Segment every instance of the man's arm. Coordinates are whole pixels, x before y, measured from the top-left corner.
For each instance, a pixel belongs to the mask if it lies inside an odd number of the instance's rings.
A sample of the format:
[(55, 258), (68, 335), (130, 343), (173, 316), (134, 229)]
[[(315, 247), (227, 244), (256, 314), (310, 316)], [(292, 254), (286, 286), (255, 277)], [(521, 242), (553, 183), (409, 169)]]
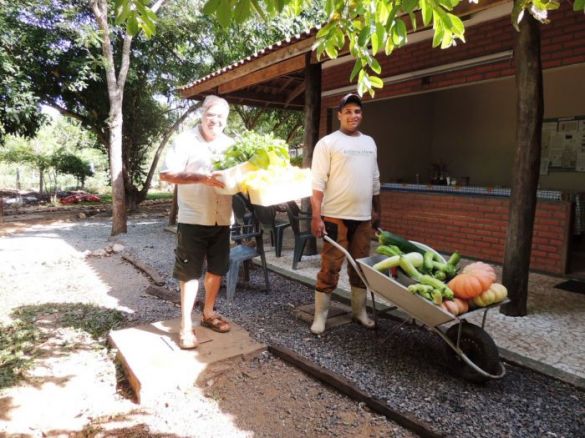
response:
[(378, 195), (374, 195), (372, 199), (372, 215), (371, 220), (372, 228), (376, 230), (380, 227), (381, 213), (381, 207), (380, 196)]
[(173, 184), (188, 184), (199, 183), (214, 187), (224, 188), (224, 183), (216, 177), (221, 174), (217, 172), (210, 174), (201, 174), (190, 172), (172, 172), (168, 171), (159, 173), (161, 180)]
[(321, 217), (321, 207), (324, 195), (322, 191), (317, 190), (313, 189), (311, 200), (312, 217), (311, 224), (311, 230), (314, 235), (319, 238), (323, 237), (325, 233), (325, 226), (323, 221)]

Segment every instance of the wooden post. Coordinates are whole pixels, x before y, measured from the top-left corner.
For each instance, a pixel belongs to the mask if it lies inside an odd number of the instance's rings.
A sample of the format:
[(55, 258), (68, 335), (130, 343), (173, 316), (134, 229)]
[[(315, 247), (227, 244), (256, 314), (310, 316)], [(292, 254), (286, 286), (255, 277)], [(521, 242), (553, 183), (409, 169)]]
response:
[[(311, 58), (312, 52), (307, 52), (305, 60), (305, 75), (304, 80), (305, 84), (304, 107), (304, 126), (305, 130), (303, 144), (303, 167), (307, 168), (311, 166), (314, 147), (319, 139), (320, 109), (321, 111), (321, 63), (311, 64)], [(315, 243), (310, 240), (307, 244), (307, 254), (316, 254), (317, 250)], [(302, 211), (310, 211), (310, 202), (307, 200), (303, 200)]]
[(539, 23), (527, 12), (520, 24), (520, 30), (516, 35), (514, 54), (516, 73), (517, 99), (517, 120), (516, 147), (512, 181), (509, 216), (503, 271), (503, 282), (509, 291), (510, 302), (500, 307), (502, 313), (511, 316), (523, 316), (527, 315), (528, 280), (536, 202), (536, 195), (539, 176), (541, 145), (541, 134), (543, 114), (543, 97), (542, 70), (540, 52), (540, 34)]

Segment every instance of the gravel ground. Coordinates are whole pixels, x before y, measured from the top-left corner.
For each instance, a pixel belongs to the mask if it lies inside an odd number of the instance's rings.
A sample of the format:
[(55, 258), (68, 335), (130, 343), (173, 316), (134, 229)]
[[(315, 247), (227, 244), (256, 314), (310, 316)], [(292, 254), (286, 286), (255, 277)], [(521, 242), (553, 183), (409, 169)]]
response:
[[(296, 306), (312, 302), (313, 291), (305, 286), (275, 274), (271, 274), (271, 292), (262, 292), (263, 282), (260, 270), (254, 269), (249, 286), (239, 287), (233, 303), (228, 304), (222, 294), (218, 302), (218, 310), (242, 326), (261, 342), (282, 345), (353, 382), (362, 389), (400, 411), (411, 414), (433, 425), (437, 432), (459, 437), (528, 436), (583, 437), (585, 429), (585, 393), (579, 389), (528, 370), (507, 365), (507, 374), (503, 379), (482, 385), (469, 384), (449, 374), (443, 355), (443, 343), (435, 334), (411, 325), (401, 325), (392, 319), (381, 319), (379, 331), (369, 331), (355, 324), (345, 325), (331, 330), (321, 337), (311, 336), (306, 323), (295, 318), (291, 312)], [(172, 269), (175, 236), (163, 230), (163, 220), (146, 220), (129, 225), (129, 233), (119, 239), (145, 262), (167, 277)], [(100, 228), (88, 226), (86, 230), (88, 238)], [(167, 286), (172, 289), (177, 287), (174, 280), (168, 277)]]
[[(9, 347), (1, 336), (0, 409), (0, 437), (205, 437), (295, 437), (318, 436), (386, 437), (411, 438), (413, 434), (363, 405), (322, 384), (267, 352), (251, 358), (235, 358), (210, 365), (192, 387), (171, 391), (139, 405), (135, 403), (127, 380), (114, 360), (115, 351), (106, 347), (105, 338), (109, 321), (132, 325), (178, 317), (178, 306), (143, 293), (149, 280), (117, 254), (106, 257), (84, 256), (90, 251), (103, 249), (107, 244), (111, 224), (104, 220), (72, 221), (65, 219), (49, 224), (43, 222), (0, 225), (0, 324), (10, 324), (25, 315), (38, 332), (34, 339), (20, 329), (18, 336), (29, 343), (32, 362), (2, 362)], [(163, 232), (161, 224), (132, 217), (126, 242), (134, 244), (136, 254), (154, 256), (160, 249), (159, 258), (172, 259), (173, 235)], [(16, 385), (12, 380), (12, 370), (23, 379)], [(154, 244), (146, 236), (156, 234)]]

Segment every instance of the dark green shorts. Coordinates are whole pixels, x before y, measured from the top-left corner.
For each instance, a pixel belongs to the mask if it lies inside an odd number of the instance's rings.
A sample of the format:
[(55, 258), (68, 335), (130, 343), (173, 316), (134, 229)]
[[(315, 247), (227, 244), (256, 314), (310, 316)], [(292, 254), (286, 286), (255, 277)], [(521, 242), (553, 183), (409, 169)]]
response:
[(203, 263), (207, 259), (207, 271), (213, 274), (223, 276), (228, 272), (229, 268), (230, 235), (228, 226), (211, 226), (184, 224), (179, 223), (177, 229), (177, 247), (175, 251), (176, 257), (173, 276), (179, 280), (184, 281), (188, 281), (200, 278), (203, 272)]

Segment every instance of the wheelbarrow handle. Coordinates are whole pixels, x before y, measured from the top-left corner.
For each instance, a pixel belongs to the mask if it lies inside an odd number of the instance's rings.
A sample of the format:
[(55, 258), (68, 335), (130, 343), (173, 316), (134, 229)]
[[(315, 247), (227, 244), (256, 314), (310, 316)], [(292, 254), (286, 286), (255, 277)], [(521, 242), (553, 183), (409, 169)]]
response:
[(371, 289), (367, 280), (361, 269), (351, 255), (345, 248), (325, 234), (323, 237), (323, 239), (341, 251), (345, 256), (348, 261), (353, 267), (355, 271), (366, 287), (366, 288), (370, 293), (372, 304), (372, 309), (375, 325), (378, 328), (378, 322), (376, 306), (376, 302), (373, 290)]
[(348, 261), (352, 266), (360, 278), (369, 290), (370, 289), (367, 281), (361, 270), (356, 262), (349, 252), (345, 248), (325, 234), (323, 237), (323, 239), (335, 247), (343, 253)]

